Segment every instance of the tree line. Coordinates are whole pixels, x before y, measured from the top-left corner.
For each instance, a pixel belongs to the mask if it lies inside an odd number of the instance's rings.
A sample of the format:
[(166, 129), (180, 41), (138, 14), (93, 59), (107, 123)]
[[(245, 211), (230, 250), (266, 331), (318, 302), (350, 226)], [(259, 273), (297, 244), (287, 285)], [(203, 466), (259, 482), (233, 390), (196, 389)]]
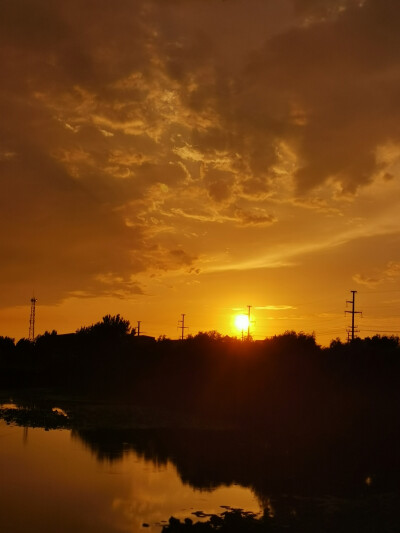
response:
[(337, 339), (326, 348), (318, 346), (313, 335), (291, 331), (259, 341), (244, 340), (222, 335), (215, 331), (198, 333), (178, 342), (161, 336), (157, 340), (136, 335), (129, 322), (118, 315), (106, 315), (100, 322), (78, 329), (75, 334), (59, 335), (54, 331), (40, 336), (33, 343), (24, 338), (17, 342), (7, 337), (0, 337), (0, 387), (36, 387), (78, 393), (97, 398), (121, 400), (152, 408), (160, 409), (218, 423), (255, 427), (262, 425), (280, 433), (288, 431), (293, 435), (304, 436), (312, 434), (316, 427), (327, 436), (334, 431), (353, 431), (354, 425), (367, 423), (378, 429), (385, 424), (398, 424), (398, 416), (394, 407), (400, 399), (398, 388), (400, 373), (400, 345), (398, 337), (375, 336), (344, 343)]

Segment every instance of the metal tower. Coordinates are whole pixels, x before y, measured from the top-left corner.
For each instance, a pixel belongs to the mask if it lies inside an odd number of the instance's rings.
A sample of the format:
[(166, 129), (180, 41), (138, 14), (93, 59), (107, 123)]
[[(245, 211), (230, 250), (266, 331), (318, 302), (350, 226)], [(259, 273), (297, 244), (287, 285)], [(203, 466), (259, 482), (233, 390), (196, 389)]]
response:
[(30, 301), (31, 301), (30, 319), (29, 326), (29, 340), (33, 342), (35, 339), (35, 308), (37, 300), (35, 297), (32, 297)]

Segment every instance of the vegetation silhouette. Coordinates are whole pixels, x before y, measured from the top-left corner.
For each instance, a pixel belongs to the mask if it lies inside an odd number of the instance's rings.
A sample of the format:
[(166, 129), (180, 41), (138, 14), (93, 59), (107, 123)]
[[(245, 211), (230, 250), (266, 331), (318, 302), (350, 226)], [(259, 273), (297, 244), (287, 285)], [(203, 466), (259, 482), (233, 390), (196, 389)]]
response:
[(400, 522), (396, 515), (394, 501), (392, 504), (390, 517), (379, 509), (379, 501), (371, 499), (370, 506), (357, 502), (349, 502), (334, 513), (328, 512), (324, 515), (319, 508), (315, 513), (315, 506), (311, 509), (304, 503), (300, 517), (292, 508), (293, 513), (283, 516), (271, 516), (266, 509), (261, 517), (241, 509), (230, 509), (219, 514), (205, 515), (209, 519), (205, 522), (193, 522), (192, 518), (185, 518), (183, 522), (171, 516), (168, 525), (163, 526), (162, 533), (191, 533), (195, 532), (204, 533), (218, 532), (225, 533), (267, 533), (278, 532), (301, 533), (318, 533), (322, 531), (328, 533), (352, 533), (360, 531), (365, 531), (378, 533), (391, 533), (399, 528)]
[[(121, 316), (106, 316), (99, 322), (67, 336), (48, 331), (34, 342), (0, 337), (0, 387), (19, 400), (20, 414), (4, 410), (0, 415), (6, 420), (24, 425), (40, 425), (39, 420), (49, 419), (44, 427), (71, 427), (73, 436), (83, 441), (99, 461), (117, 461), (131, 451), (156, 464), (174, 463), (182, 480), (201, 491), (237, 483), (252, 489), (266, 509), (272, 502), (280, 522), (271, 517), (253, 518), (251, 527), (291, 531), (357, 531), (368, 526), (371, 531), (395, 531), (398, 524), (400, 457), (397, 444), (400, 436), (399, 388), (400, 368), (400, 345), (398, 337), (375, 336), (346, 343), (336, 339), (326, 348), (319, 347), (312, 335), (290, 331), (261, 341), (239, 340), (213, 332), (201, 332), (178, 342), (161, 336), (158, 340), (138, 336)], [(238, 515), (209, 519), (208, 525), (172, 521), (164, 530), (168, 532), (191, 530), (198, 527), (231, 531), (246, 518)], [(60, 401), (59, 405), (68, 415), (68, 420), (50, 413), (46, 402), (49, 392), (67, 399), (77, 396), (101, 407), (84, 409), (76, 402)], [(321, 503), (321, 493), (340, 499), (339, 510), (332, 512), (332, 502)]]
[(174, 424), (188, 420), (209, 427), (230, 427), (267, 432), (278, 440), (293, 438), (305, 442), (339, 435), (374, 431), (382, 435), (397, 434), (400, 423), (400, 416), (394, 406), (399, 403), (400, 353), (399, 338), (376, 336), (347, 343), (335, 339), (328, 348), (320, 348), (312, 335), (290, 331), (261, 341), (245, 340), (223, 336), (216, 331), (202, 332), (177, 342), (164, 337), (157, 340), (136, 335), (129, 322), (118, 315), (106, 315), (101, 321), (88, 327), (82, 327), (75, 334), (59, 335), (54, 331), (40, 336), (33, 342), (23, 338), (17, 342), (7, 337), (0, 337), (0, 388), (37, 388), (83, 395), (89, 398), (134, 404), (150, 410), (174, 414)]
[(74, 334), (58, 335), (55, 331), (39, 336), (34, 343), (22, 338), (18, 343), (7, 337), (0, 337), (0, 385), (3, 389), (13, 387), (22, 391), (32, 387), (84, 396), (89, 399), (132, 404), (142, 408), (144, 413), (157, 412), (156, 423), (162, 425), (237, 428), (268, 433), (270, 441), (284, 442), (291, 439), (309, 444), (335, 438), (339, 435), (351, 436), (358, 440), (364, 435), (373, 435), (375, 440), (393, 439), (399, 435), (400, 415), (395, 406), (400, 404), (400, 349), (398, 337), (373, 337), (346, 343), (334, 339), (328, 349), (319, 347), (312, 335), (290, 331), (261, 341), (242, 341), (214, 332), (202, 332), (179, 341), (138, 337), (122, 317), (106, 315), (100, 322), (80, 329)]
[(97, 340), (109, 340), (116, 341), (122, 338), (131, 332), (130, 321), (122, 318), (119, 314), (112, 316), (108, 314), (104, 316), (101, 322), (98, 322), (88, 327), (83, 327), (77, 330), (77, 335), (84, 336), (89, 336)]

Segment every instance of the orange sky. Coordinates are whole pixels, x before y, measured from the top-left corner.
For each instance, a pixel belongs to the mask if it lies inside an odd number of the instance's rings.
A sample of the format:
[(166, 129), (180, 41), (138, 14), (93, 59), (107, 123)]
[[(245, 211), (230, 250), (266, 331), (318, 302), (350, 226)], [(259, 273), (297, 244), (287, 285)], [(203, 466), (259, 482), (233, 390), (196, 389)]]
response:
[(324, 344), (336, 337), (346, 338), (345, 300), (357, 289), (360, 335), (400, 331), (400, 103), (400, 35), (398, 31), (400, 4), (395, 0), (119, 0), (69, 0), (15, 0), (4, 2), (0, 21), (1, 105), (0, 142), (0, 334), (19, 338), (28, 334), (29, 304), (33, 289), (38, 300), (36, 333), (55, 329), (61, 334), (95, 322), (107, 313), (120, 313), (134, 323), (141, 319), (143, 333), (176, 337), (179, 315), (185, 312), (189, 333), (213, 329), (236, 335), (232, 318), (252, 304), (254, 337), (261, 338), (290, 329), (316, 333), (317, 341)]

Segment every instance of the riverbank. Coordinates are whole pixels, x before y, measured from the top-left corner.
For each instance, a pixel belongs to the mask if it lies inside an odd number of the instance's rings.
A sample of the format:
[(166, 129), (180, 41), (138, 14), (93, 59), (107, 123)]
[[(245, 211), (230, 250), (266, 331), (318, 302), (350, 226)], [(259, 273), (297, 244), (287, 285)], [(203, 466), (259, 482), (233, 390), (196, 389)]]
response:
[(168, 524), (163, 527), (162, 533), (307, 533), (393, 533), (400, 530), (400, 520), (398, 513), (400, 498), (398, 494), (386, 494), (378, 497), (374, 496), (351, 500), (336, 500), (332, 498), (321, 498), (316, 501), (302, 501), (293, 499), (293, 508), (285, 514), (276, 516), (269, 514), (267, 509), (261, 517), (241, 509), (230, 509), (218, 515), (211, 515), (206, 522), (197, 522), (191, 518), (181, 520), (171, 517)]
[(50, 389), (11, 389), (0, 391), (0, 417), (8, 423), (13, 423), (21, 426), (40, 427), (51, 429), (77, 429), (81, 430), (110, 429), (118, 430), (163, 428), (180, 429), (225, 430), (239, 429), (221, 420), (212, 420), (195, 416), (191, 413), (178, 412), (158, 406), (139, 405), (109, 398), (100, 401), (97, 396), (65, 393)]

